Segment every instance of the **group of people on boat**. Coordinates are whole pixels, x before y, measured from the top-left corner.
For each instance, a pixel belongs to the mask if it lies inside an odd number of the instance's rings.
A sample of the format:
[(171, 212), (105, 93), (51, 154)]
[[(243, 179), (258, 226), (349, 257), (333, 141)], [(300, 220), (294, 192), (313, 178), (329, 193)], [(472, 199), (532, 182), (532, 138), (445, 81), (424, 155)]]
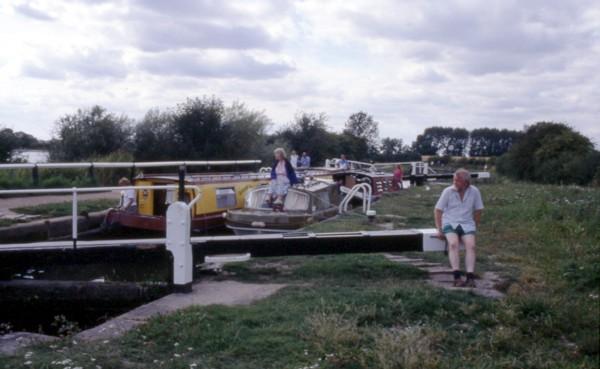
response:
[[(281, 148), (274, 149), (274, 162), (271, 169), (271, 179), (266, 199), (267, 205), (271, 207), (276, 211), (282, 211), (284, 201), (290, 187), (300, 182), (299, 181), (295, 169), (300, 168), (306, 168), (310, 167), (310, 158), (305, 151), (300, 159), (294, 150), (288, 160), (285, 150)], [(342, 170), (349, 170), (349, 162), (343, 153), (337, 163), (337, 167)]]
[(292, 168), (309, 168), (311, 165), (311, 158), (305, 150), (300, 157), (298, 155), (295, 150), (292, 150), (289, 160), (290, 164), (291, 164)]

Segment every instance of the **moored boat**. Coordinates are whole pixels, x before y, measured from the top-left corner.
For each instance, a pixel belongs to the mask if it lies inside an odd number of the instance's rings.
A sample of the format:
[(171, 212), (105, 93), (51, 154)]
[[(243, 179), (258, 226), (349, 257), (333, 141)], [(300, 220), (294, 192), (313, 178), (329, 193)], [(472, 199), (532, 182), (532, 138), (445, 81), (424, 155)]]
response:
[[(197, 233), (203, 232), (211, 229), (223, 227), (224, 223), (223, 213), (228, 210), (243, 207), (246, 192), (259, 185), (268, 183), (270, 175), (263, 173), (208, 173), (185, 175), (185, 185), (193, 185), (200, 190), (201, 198), (192, 208), (192, 232)], [(122, 227), (141, 230), (161, 232), (166, 229), (165, 216), (168, 206), (179, 198), (178, 189), (140, 189), (136, 191), (137, 212), (130, 212), (111, 208), (106, 217), (105, 223), (109, 228)], [(176, 185), (178, 181), (178, 175), (149, 174), (136, 177), (133, 184), (137, 186), (162, 185)], [(185, 192), (185, 199), (187, 203), (195, 198), (198, 194), (196, 189), (188, 188)]]
[(289, 189), (284, 201), (282, 211), (274, 210), (268, 202), (268, 185), (261, 185), (247, 192), (245, 199), (245, 208), (228, 210), (226, 216), (226, 226), (237, 234), (287, 233), (331, 217), (337, 214), (339, 201), (341, 197), (338, 186), (334, 181), (306, 180), (304, 184)]

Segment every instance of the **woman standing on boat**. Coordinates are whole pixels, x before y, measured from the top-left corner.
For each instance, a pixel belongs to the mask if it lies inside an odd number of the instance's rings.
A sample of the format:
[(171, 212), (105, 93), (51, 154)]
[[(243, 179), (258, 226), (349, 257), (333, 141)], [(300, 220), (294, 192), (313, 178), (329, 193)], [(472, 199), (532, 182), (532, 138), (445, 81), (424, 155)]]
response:
[(271, 180), (269, 188), (267, 201), (272, 204), (274, 210), (279, 211), (283, 210), (283, 202), (290, 186), (297, 184), (299, 182), (294, 169), (288, 159), (287, 161), (285, 150), (281, 148), (274, 149), (275, 160), (271, 170)]

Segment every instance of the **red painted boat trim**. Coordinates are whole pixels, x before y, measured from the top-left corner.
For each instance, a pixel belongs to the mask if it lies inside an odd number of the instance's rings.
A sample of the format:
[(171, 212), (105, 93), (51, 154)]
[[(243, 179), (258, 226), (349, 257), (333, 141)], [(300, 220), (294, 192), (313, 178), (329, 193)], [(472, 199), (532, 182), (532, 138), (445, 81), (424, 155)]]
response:
[[(153, 231), (166, 231), (166, 224), (164, 216), (150, 216), (116, 210), (110, 210), (106, 217), (106, 221), (107, 225), (118, 225), (129, 228)], [(192, 218), (192, 230), (197, 231), (202, 231), (225, 226), (224, 225), (224, 219), (221, 212), (216, 212)]]

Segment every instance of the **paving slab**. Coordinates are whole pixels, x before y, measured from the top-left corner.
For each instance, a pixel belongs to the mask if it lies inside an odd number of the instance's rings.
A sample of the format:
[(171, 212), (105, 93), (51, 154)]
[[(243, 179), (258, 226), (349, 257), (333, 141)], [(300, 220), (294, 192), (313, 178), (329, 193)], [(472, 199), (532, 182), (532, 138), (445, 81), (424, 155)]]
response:
[(422, 259), (412, 258), (408, 258), (404, 256), (391, 254), (385, 254), (385, 257), (392, 261), (411, 265), (417, 267), (422, 270), (428, 272), (428, 278), (427, 283), (433, 286), (450, 290), (456, 290), (470, 292), (484, 297), (497, 299), (498, 298), (503, 298), (505, 294), (497, 290), (496, 286), (504, 280), (498, 273), (492, 272), (485, 272), (480, 276), (476, 275), (476, 288), (453, 287), (454, 278), (452, 273), (452, 269), (439, 263), (426, 262)]
[(449, 267), (441, 265), (439, 266), (434, 266), (421, 268), (431, 274), (452, 274), (453, 270)]
[(221, 305), (244, 305), (268, 297), (287, 285), (283, 284), (258, 284), (242, 283), (234, 281), (206, 281), (194, 284), (191, 293), (174, 293), (139, 307), (95, 327), (79, 333), (75, 335), (75, 339), (87, 341), (112, 339), (120, 336), (130, 330), (156, 316), (167, 314), (192, 306)]
[(427, 262), (422, 262), (418, 261), (416, 262), (407, 262), (410, 264), (416, 267), (423, 268), (421, 269), (428, 267), (439, 267), (443, 265), (439, 263)]

